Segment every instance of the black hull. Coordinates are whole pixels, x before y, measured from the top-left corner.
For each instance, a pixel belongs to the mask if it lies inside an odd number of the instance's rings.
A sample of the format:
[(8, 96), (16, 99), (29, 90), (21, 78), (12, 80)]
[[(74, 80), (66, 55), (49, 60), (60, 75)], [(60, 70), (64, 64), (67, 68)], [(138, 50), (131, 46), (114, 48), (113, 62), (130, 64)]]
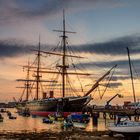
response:
[(17, 108), (20, 109), (25, 109), (25, 108), (30, 110), (31, 112), (34, 111), (39, 111), (54, 112), (58, 111), (69, 112), (81, 112), (83, 107), (91, 100), (91, 97), (87, 96), (85, 97), (73, 97), (57, 98), (51, 98), (39, 100), (35, 100), (26, 102), (26, 104), (24, 104), (24, 106), (20, 103)]

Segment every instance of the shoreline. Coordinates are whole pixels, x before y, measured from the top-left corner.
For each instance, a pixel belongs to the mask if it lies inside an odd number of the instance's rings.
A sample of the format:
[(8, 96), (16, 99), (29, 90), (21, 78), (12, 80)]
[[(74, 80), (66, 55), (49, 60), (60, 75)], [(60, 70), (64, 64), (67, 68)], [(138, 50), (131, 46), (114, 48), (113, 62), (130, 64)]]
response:
[(50, 131), (34, 132), (23, 132), (19, 133), (15, 132), (5, 132), (7, 133), (0, 132), (0, 139), (12, 139), (16, 140), (14, 139), (23, 140), (27, 139), (30, 140), (34, 140), (43, 139), (43, 140), (47, 139), (52, 140), (50, 139), (65, 140), (90, 140), (88, 139), (93, 140), (122, 140), (123, 137), (120, 135), (112, 137), (109, 136), (109, 131), (97, 131), (89, 132), (81, 130), (74, 130), (70, 131), (54, 132)]

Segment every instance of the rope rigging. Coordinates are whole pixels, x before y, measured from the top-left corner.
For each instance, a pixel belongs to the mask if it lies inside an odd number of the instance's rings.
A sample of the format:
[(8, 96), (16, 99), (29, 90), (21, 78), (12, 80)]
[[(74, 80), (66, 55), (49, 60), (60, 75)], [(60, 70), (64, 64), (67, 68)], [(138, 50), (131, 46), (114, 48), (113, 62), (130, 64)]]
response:
[(115, 71), (115, 67), (110, 77), (109, 78), (108, 82), (104, 90), (102, 95), (101, 95), (100, 99), (102, 99), (104, 95), (107, 90), (107, 89), (109, 86), (110, 82), (112, 79), (113, 75)]
[(68, 80), (68, 83), (70, 87), (72, 92), (78, 96), (76, 89), (72, 87), (72, 85), (70, 81), (70, 79), (68, 75), (66, 75)]

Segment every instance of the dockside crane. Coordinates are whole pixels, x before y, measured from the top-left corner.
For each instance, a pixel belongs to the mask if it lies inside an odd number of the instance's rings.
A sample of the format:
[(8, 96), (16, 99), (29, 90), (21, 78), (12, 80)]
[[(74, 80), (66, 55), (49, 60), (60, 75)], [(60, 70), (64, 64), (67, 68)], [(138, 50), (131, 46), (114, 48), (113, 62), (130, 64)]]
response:
[(122, 95), (117, 93), (118, 94), (116, 94), (107, 101), (105, 106), (106, 106), (107, 109), (110, 105), (109, 103), (115, 98), (118, 96), (119, 98), (123, 98), (123, 96)]

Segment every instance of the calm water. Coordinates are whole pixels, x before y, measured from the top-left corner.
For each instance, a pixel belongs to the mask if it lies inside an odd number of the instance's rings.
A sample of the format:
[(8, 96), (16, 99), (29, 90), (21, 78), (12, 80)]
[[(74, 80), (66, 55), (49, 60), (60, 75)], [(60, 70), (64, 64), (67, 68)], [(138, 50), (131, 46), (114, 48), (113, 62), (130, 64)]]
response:
[[(44, 131), (44, 130), (56, 132), (62, 131), (61, 127), (62, 123), (60, 122), (56, 122), (52, 124), (48, 124), (42, 123), (42, 117), (39, 117), (33, 118), (30, 116), (31, 117), (26, 117), (20, 116), (16, 113), (16, 109), (6, 109), (10, 111), (11, 111), (13, 115), (17, 117), (17, 119), (14, 119), (12, 120), (8, 118), (7, 113), (1, 113), (4, 118), (4, 121), (2, 122), (0, 122), (0, 130), (1, 132), (6, 131), (6, 132), (9, 131), (15, 132), (26, 131)], [(106, 130), (105, 124), (105, 120), (102, 118), (102, 114), (100, 118), (98, 121), (98, 126), (93, 126), (93, 123), (92, 118), (90, 121), (86, 129), (86, 131), (91, 131), (98, 130), (102, 131)], [(110, 121), (108, 120), (110, 119), (106, 120), (106, 122)]]

